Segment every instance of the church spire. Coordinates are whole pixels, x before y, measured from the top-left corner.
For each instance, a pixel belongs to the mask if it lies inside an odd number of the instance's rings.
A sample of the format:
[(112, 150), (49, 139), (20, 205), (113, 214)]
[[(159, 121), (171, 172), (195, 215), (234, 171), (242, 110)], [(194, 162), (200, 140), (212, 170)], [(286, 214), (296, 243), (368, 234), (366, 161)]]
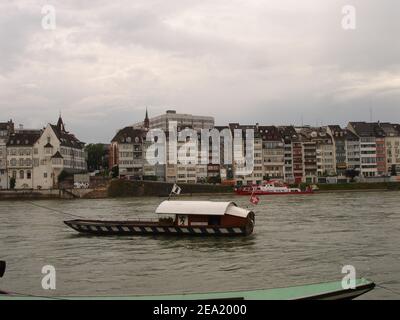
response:
[(60, 110), (59, 118), (57, 124), (57, 126), (58, 130), (63, 132), (65, 131), (65, 127), (61, 116), (61, 112)]
[(149, 120), (147, 106), (146, 108), (146, 112), (144, 122), (144, 127), (145, 129), (149, 129)]

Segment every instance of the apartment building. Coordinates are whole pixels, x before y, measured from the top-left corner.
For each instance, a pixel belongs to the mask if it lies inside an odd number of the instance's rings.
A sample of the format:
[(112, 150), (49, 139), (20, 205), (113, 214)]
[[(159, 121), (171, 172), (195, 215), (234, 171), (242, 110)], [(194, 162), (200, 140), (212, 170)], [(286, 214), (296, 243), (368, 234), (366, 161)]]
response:
[(152, 129), (156, 128), (164, 130), (164, 132), (167, 132), (169, 128), (169, 124), (171, 121), (175, 121), (179, 127), (183, 128), (187, 127), (192, 128), (196, 130), (205, 129), (212, 129), (214, 126), (214, 118), (209, 116), (201, 116), (189, 114), (184, 114), (178, 113), (174, 110), (167, 110), (165, 114), (164, 114), (149, 118), (147, 110), (145, 120), (137, 123), (133, 124), (133, 127), (137, 129), (140, 128), (147, 128)]
[[(146, 130), (142, 129), (134, 129), (131, 125), (118, 131), (111, 141), (110, 149), (110, 167), (118, 166), (120, 176), (135, 180), (142, 180), (145, 173), (145, 151), (144, 142), (146, 138)], [(155, 175), (154, 170), (150, 172), (146, 172), (146, 174), (152, 173), (152, 175)]]
[(333, 140), (327, 132), (327, 127), (320, 127), (318, 128), (314, 128), (314, 130), (311, 134), (311, 139), (316, 142), (317, 150), (316, 148), (317, 158), (317, 174), (319, 177), (324, 176), (336, 176), (336, 157), (335, 146)]
[[(230, 123), (229, 128), (231, 132), (233, 138), (235, 130), (241, 130), (242, 134), (242, 154), (235, 154), (234, 148), (232, 148), (232, 158), (233, 162), (232, 166), (233, 174), (233, 178), (237, 184), (242, 185), (260, 184), (263, 180), (264, 175), (263, 158), (263, 142), (260, 129), (259, 131), (256, 125), (241, 125), (238, 123)], [(253, 166), (253, 170), (251, 174), (244, 175), (242, 173), (246, 165), (240, 158), (242, 157), (243, 159), (252, 151), (254, 161)], [(246, 130), (253, 130), (254, 136), (253, 144), (251, 145), (246, 144)]]
[(33, 156), (34, 152), (33, 149), (34, 145), (41, 135), (43, 131), (39, 130), (24, 130), (16, 132), (10, 134), (9, 139), (6, 145), (7, 147), (7, 165), (8, 187), (11, 188), (11, 180), (15, 181), (15, 189), (30, 189), (34, 187), (33, 174)]
[(360, 149), (360, 140), (358, 136), (351, 131), (347, 129), (344, 129), (346, 140), (346, 159), (347, 170), (354, 170), (358, 172), (360, 172), (361, 168)]
[(311, 139), (312, 134), (314, 136), (314, 130), (310, 127), (297, 127), (296, 130), (299, 136), (302, 146), (302, 153), (303, 159), (302, 157), (303, 169), (303, 177), (302, 182), (312, 183), (316, 183), (317, 177), (317, 145), (316, 141)]
[[(284, 145), (284, 181), (288, 183), (297, 183), (294, 175), (294, 157), (293, 150), (294, 144), (297, 138), (297, 134), (293, 126), (283, 126), (278, 128), (279, 129)], [(300, 170), (302, 171), (302, 167)]]
[(284, 179), (285, 157), (285, 145), (281, 134), (278, 128), (274, 126), (257, 126), (258, 132), (262, 139), (262, 150), (263, 174), (264, 180), (275, 179)]
[[(377, 140), (379, 145), (381, 145), (381, 139), (384, 138), (384, 134), (382, 130), (376, 131), (377, 127), (374, 123), (358, 122), (350, 122), (348, 125), (348, 129), (359, 137), (360, 141), (360, 172), (363, 177), (373, 177), (378, 176), (378, 168), (377, 145)], [(380, 160), (382, 160), (382, 154), (383, 150), (379, 150)], [(382, 169), (382, 161), (380, 161), (380, 167), (380, 172)]]
[(7, 168), (7, 143), (9, 139), (10, 133), (11, 135), (14, 131), (14, 124), (12, 120), (11, 120), (7, 122), (1, 122), (0, 125), (0, 189), (7, 189), (8, 187)]
[(335, 157), (336, 168), (335, 169), (337, 176), (346, 176), (347, 164), (346, 139), (346, 131), (337, 125), (331, 125), (327, 127), (327, 132), (332, 140)]
[(395, 124), (387, 123), (378, 123), (377, 125), (384, 131), (385, 135), (384, 142), (385, 140), (386, 162), (386, 175), (395, 175), (400, 174), (400, 126)]

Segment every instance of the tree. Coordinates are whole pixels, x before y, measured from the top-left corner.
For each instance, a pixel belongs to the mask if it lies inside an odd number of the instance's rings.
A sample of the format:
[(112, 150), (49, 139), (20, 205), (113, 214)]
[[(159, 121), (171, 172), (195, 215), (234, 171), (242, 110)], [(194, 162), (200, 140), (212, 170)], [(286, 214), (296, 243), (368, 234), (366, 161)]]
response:
[(345, 173), (346, 177), (350, 178), (351, 180), (351, 182), (353, 182), (355, 177), (359, 176), (360, 172), (358, 170), (352, 169), (347, 169)]
[(68, 171), (62, 170), (58, 176), (58, 182), (62, 182), (63, 181), (69, 177), (72, 177), (72, 174), (67, 172)]
[(215, 184), (219, 184), (221, 183), (221, 179), (220, 175), (216, 175), (218, 176), (212, 176), (207, 178), (208, 183)]
[(104, 144), (88, 144), (85, 148), (85, 150), (87, 154), (87, 158), (88, 170), (91, 171), (99, 170), (108, 168), (108, 151)]
[(10, 189), (14, 189), (16, 184), (16, 179), (13, 177), (11, 177), (10, 180)]
[(227, 169), (227, 179), (230, 180), (234, 178), (232, 167), (229, 166)]
[(118, 166), (114, 166), (111, 170), (112, 179), (113, 178), (117, 178), (119, 175), (119, 168)]

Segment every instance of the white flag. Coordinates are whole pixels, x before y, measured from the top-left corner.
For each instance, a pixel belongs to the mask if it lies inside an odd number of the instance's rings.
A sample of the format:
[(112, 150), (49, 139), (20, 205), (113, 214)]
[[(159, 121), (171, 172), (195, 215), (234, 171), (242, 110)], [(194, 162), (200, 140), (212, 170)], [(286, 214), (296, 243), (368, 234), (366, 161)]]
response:
[(172, 193), (173, 193), (177, 195), (179, 195), (181, 191), (181, 189), (178, 185), (174, 184), (172, 189)]

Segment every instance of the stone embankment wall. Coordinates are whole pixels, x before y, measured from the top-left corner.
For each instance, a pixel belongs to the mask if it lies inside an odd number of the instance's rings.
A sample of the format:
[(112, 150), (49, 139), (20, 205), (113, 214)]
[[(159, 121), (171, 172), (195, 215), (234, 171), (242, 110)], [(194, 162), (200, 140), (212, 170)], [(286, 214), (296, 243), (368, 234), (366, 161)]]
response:
[[(131, 181), (115, 179), (111, 181), (108, 190), (108, 196), (113, 197), (145, 196), (168, 196), (174, 184), (172, 183), (149, 181)], [(191, 195), (189, 194), (233, 193), (233, 187), (229, 186), (209, 184), (178, 184), (181, 189), (181, 194)]]

